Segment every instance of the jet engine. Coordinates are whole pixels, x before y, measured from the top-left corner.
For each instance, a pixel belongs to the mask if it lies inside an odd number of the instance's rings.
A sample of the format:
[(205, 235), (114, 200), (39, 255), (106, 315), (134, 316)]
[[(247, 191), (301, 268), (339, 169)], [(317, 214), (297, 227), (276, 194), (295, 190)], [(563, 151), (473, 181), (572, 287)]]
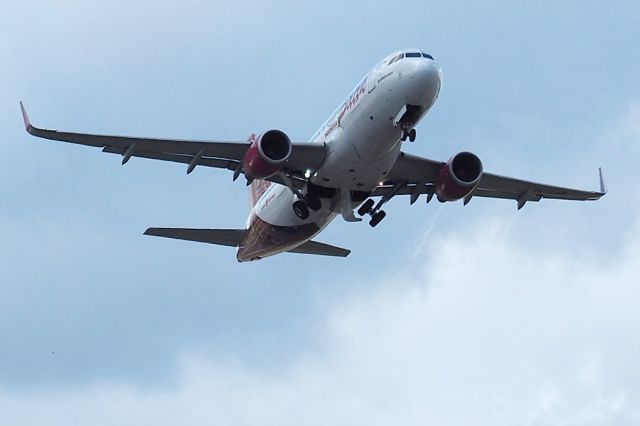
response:
[(458, 200), (470, 194), (476, 187), (479, 183), (483, 172), (483, 167), (479, 158), (475, 155), (469, 152), (462, 152), (453, 156), (442, 167), (437, 178), (435, 191), (440, 202)]
[(243, 170), (248, 180), (259, 179), (264, 179), (272, 176), (282, 169), (285, 163), (288, 159), (292, 150), (292, 144), (288, 136), (283, 132), (279, 130), (269, 130), (256, 138), (251, 144), (247, 150), (243, 159)]

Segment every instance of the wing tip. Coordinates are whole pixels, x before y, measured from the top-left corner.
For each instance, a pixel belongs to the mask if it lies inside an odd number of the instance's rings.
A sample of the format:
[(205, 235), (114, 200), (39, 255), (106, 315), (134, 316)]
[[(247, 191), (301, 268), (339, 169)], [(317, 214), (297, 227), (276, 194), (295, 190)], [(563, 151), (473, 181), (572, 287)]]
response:
[(33, 126), (32, 125), (29, 118), (23, 103), (22, 101), (19, 101), (23, 120), (25, 128), (26, 131), (30, 133), (31, 130)]
[(150, 236), (158, 236), (156, 235), (158, 228), (150, 227), (151, 228), (147, 228), (144, 232), (143, 235)]
[(608, 189), (605, 181), (603, 176), (602, 167), (599, 167), (599, 176), (600, 192), (601, 196), (603, 196), (607, 193)]

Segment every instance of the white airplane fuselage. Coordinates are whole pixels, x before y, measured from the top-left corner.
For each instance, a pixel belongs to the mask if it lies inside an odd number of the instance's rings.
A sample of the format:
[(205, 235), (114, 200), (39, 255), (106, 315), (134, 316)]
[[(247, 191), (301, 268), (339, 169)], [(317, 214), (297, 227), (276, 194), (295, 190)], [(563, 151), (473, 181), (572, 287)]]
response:
[[(286, 186), (264, 181), (256, 181), (249, 187), (256, 199), (246, 223), (247, 237), (244, 244), (238, 248), (237, 257), (239, 261), (254, 260), (291, 250), (308, 241), (327, 226), (345, 207), (344, 195), (352, 192), (369, 193), (375, 189), (394, 165), (400, 153), (403, 130), (398, 120), (409, 105), (408, 126), (413, 129), (437, 100), (441, 85), (441, 69), (429, 55), (407, 57), (388, 63), (403, 52), (397, 52), (390, 55), (373, 68), (360, 82), (346, 99), (312, 137), (311, 142), (325, 144), (327, 149), (325, 160), (318, 170), (309, 171), (309, 182), (320, 187), (337, 189), (335, 197), (321, 199), (321, 207), (317, 210), (310, 210), (308, 218), (300, 219), (291, 206), (299, 198)], [(355, 202), (348, 198), (349, 209), (353, 209), (362, 200)], [(404, 50), (415, 55), (418, 50)]]

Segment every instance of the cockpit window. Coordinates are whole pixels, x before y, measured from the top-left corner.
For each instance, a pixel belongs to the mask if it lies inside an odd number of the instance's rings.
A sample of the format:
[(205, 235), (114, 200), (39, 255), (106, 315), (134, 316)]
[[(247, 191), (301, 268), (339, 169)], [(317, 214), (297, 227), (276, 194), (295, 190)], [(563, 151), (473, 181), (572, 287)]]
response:
[(400, 53), (388, 60), (387, 65), (390, 65), (406, 57), (409, 58), (418, 58), (422, 57), (433, 60), (435, 59), (430, 55), (426, 53), (422, 52), (402, 52), (404, 53)]

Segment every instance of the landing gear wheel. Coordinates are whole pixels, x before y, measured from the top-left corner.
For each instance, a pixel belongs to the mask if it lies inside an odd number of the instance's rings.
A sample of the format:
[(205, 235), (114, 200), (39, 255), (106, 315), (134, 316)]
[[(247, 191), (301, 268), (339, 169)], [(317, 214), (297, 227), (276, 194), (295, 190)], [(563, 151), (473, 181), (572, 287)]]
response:
[(299, 200), (295, 202), (294, 202), (292, 207), (293, 207), (294, 212), (299, 218), (304, 220), (305, 219), (309, 217), (309, 210), (305, 202)]
[(306, 205), (312, 210), (317, 211), (321, 209), (322, 205), (321, 201), (318, 196), (308, 194), (305, 198)]
[(358, 215), (363, 216), (371, 211), (372, 208), (374, 204), (374, 200), (373, 199), (369, 199), (363, 203), (357, 211)]
[(414, 142), (416, 138), (416, 131), (415, 129), (411, 129), (408, 134), (408, 135), (410, 142)]
[(409, 133), (406, 129), (402, 129), (401, 141), (405, 142), (408, 137), (409, 137)]
[(386, 215), (387, 214), (383, 211), (379, 211), (373, 215), (371, 220), (369, 222), (370, 226), (373, 227), (374, 227), (379, 224)]

